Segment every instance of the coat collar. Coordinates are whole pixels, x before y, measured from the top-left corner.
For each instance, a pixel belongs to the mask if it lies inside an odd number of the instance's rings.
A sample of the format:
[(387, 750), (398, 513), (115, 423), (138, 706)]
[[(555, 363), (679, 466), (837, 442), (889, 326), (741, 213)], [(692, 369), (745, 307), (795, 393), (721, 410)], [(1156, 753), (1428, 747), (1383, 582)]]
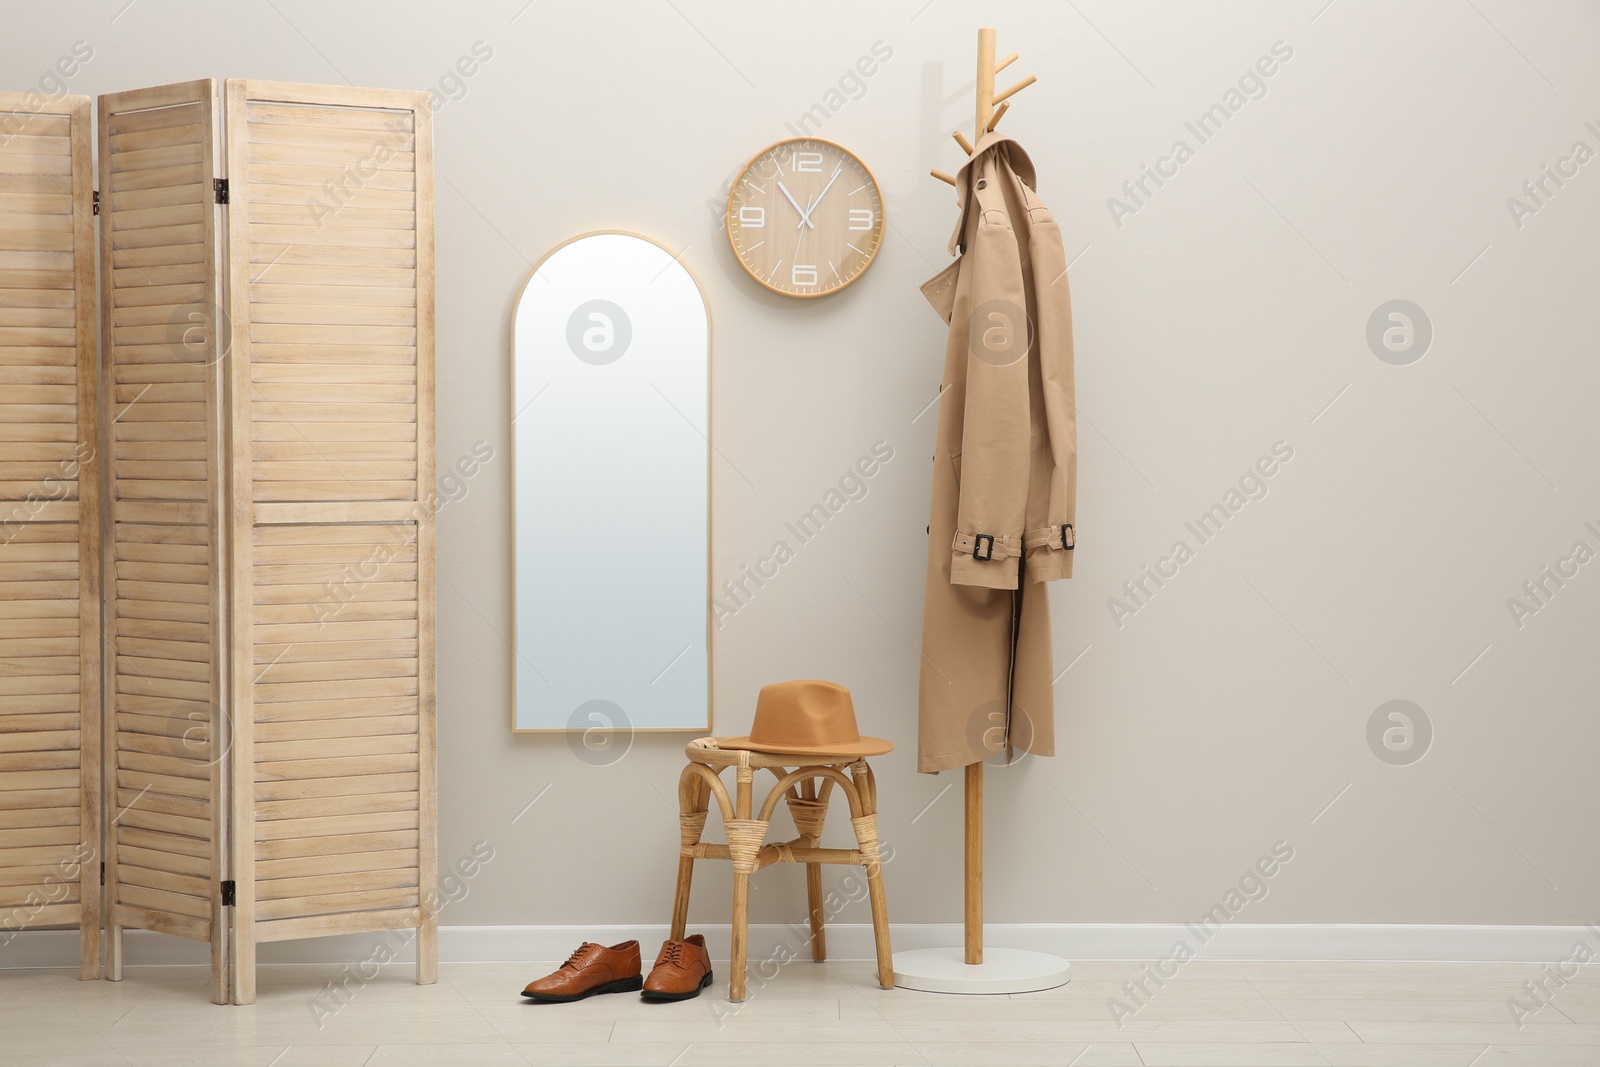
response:
[(955, 186), (959, 215), (947, 249), (954, 256), (960, 248), (971, 198), (974, 165), (979, 163), (991, 152), (1027, 186), (1036, 191), (1036, 171), (1030, 157), (1017, 141), (1009, 136), (991, 131), (978, 141), (973, 152), (957, 173)]

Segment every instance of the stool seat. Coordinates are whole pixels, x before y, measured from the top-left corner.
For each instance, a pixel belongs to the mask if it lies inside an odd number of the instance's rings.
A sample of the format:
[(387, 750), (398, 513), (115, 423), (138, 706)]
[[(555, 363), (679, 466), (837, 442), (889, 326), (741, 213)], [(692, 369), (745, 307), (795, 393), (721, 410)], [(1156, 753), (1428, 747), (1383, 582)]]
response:
[[(874, 931), (879, 983), (885, 988), (893, 987), (892, 957), (876, 824), (876, 785), (866, 759), (821, 753), (772, 753), (720, 748), (713, 737), (692, 740), (684, 750), (689, 761), (680, 778), (680, 858), (670, 938), (684, 939), (694, 861), (711, 858), (731, 861), (734, 872), (730, 1001), (745, 999), (749, 876), (774, 863), (806, 864), (813, 960), (826, 959), (820, 865), (828, 863), (865, 867)], [(825, 848), (819, 845), (830, 797), (836, 786), (848, 801), (857, 848)], [(764, 840), (778, 800), (785, 800), (799, 835), (791, 841), (768, 843)], [(716, 798), (727, 838), (726, 845), (702, 841), (712, 797)], [(758, 770), (769, 770), (777, 780), (758, 809), (754, 805), (754, 778)], [(734, 767), (734, 795), (730, 796), (721, 774)]]

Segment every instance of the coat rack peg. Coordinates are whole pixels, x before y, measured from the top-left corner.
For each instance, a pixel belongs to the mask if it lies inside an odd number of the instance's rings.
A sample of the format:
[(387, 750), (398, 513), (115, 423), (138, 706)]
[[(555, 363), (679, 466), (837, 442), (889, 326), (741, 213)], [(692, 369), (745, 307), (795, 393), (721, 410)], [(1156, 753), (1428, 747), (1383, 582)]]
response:
[(958, 130), (951, 132), (954, 139), (966, 154), (970, 156), (973, 151), (973, 144)]
[(939, 169), (935, 168), (930, 170), (930, 175), (935, 178), (952, 186), (956, 185), (956, 179), (949, 174)]
[(1018, 53), (1013, 52), (1003, 59), (998, 62), (995, 67), (996, 74), (1018, 59)]
[(988, 131), (993, 131), (997, 126), (1002, 118), (1010, 107), (1009, 102), (1002, 102), (996, 109), (993, 116), (988, 125)]
[(998, 104), (1038, 81), (1035, 75), (1029, 75), (1014, 85), (1002, 92), (995, 95), (993, 99), (994, 103)]

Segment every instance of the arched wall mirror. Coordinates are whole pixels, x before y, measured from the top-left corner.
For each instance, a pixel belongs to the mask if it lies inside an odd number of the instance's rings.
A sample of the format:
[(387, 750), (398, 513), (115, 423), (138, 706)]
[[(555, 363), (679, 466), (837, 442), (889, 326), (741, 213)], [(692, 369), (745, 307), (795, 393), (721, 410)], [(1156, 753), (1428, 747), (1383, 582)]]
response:
[(534, 269), (520, 294), (513, 327), (514, 541), (514, 731), (709, 730), (709, 315), (697, 283), (669, 250), (636, 235), (609, 232), (582, 235), (552, 250)]

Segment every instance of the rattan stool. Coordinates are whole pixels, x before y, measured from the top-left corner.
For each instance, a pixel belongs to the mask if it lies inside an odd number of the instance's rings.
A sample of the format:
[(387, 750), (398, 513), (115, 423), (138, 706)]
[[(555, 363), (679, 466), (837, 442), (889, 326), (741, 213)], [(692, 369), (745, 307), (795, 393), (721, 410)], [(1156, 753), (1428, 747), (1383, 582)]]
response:
[[(818, 754), (776, 754), (718, 748), (713, 738), (700, 738), (685, 747), (689, 762), (682, 774), (679, 788), (681, 848), (670, 938), (683, 939), (695, 859), (730, 859), (734, 872), (730, 1001), (744, 1000), (750, 874), (774, 863), (806, 864), (813, 960), (825, 960), (821, 863), (865, 866), (874, 931), (879, 985), (890, 989), (894, 984), (887, 913), (876, 827), (876, 789), (872, 772), (865, 760)], [(819, 844), (831, 791), (836, 784), (847, 798), (858, 845), (856, 849), (821, 848)], [(786, 799), (799, 836), (791, 842), (763, 844), (778, 799)], [(729, 844), (704, 843), (701, 839), (712, 794), (717, 798)], [(752, 814), (755, 771), (769, 769), (778, 780), (753, 818)], [(732, 801), (720, 776), (727, 767), (735, 768), (735, 797)]]

